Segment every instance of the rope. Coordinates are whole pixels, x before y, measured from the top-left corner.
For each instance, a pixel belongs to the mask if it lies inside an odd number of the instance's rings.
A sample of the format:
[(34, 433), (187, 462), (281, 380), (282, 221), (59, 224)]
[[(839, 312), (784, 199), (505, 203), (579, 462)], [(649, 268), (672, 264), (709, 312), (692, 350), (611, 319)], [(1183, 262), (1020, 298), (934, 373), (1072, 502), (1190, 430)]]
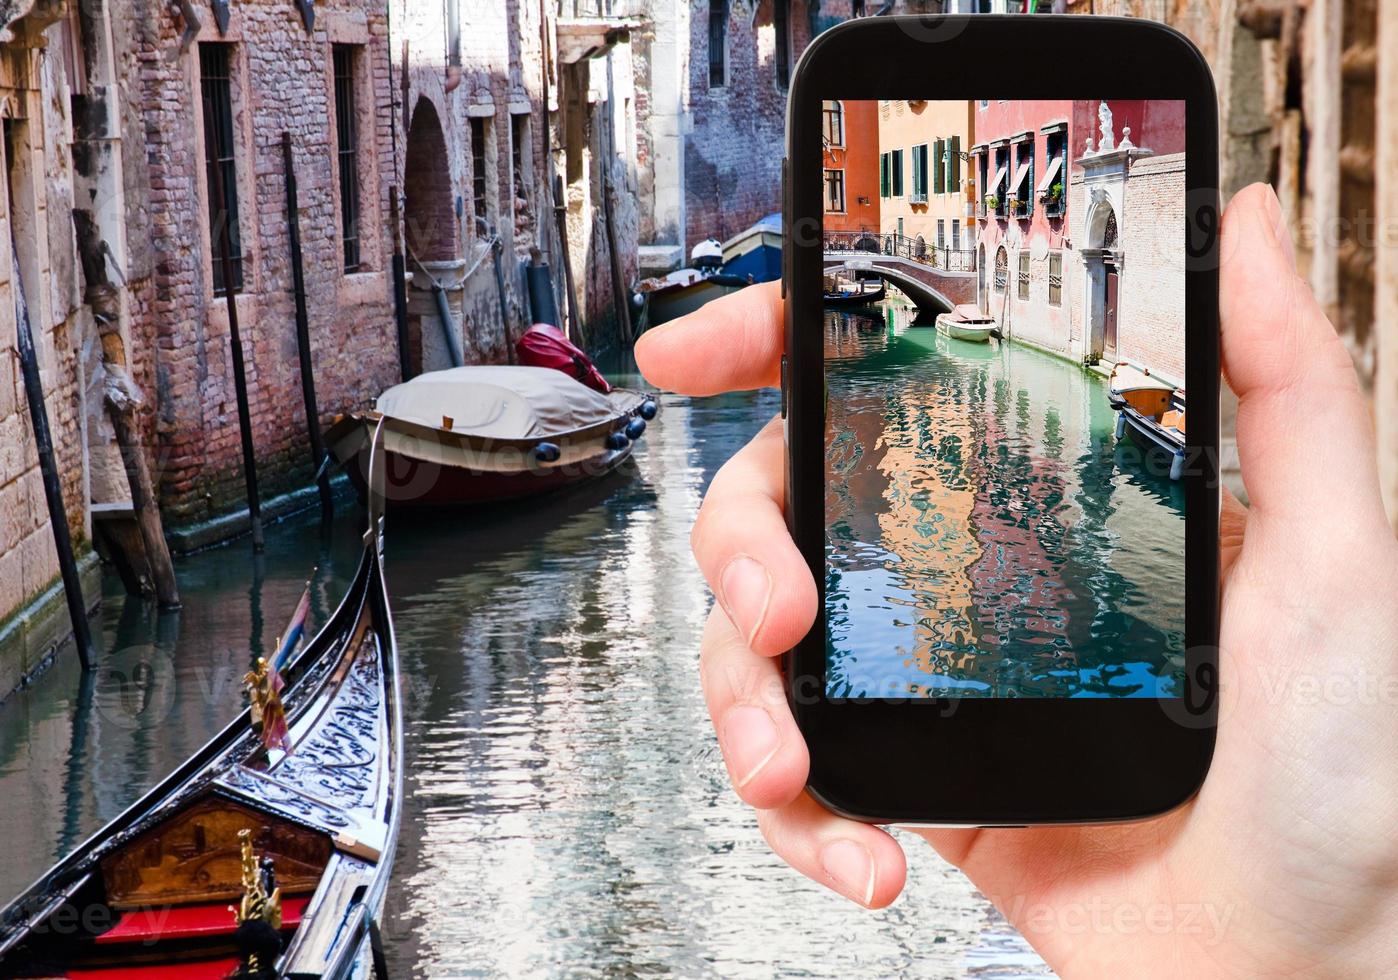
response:
[(462, 288), (466, 283), (480, 268), (486, 257), (492, 254), (495, 248), (500, 242), (499, 234), (494, 234), (485, 240), (486, 247), (472, 266), (461, 275), (457, 282), (448, 286), (432, 275), (415, 253), (410, 245), (405, 242), (405, 249), (413, 262), (434, 286), (449, 292)]

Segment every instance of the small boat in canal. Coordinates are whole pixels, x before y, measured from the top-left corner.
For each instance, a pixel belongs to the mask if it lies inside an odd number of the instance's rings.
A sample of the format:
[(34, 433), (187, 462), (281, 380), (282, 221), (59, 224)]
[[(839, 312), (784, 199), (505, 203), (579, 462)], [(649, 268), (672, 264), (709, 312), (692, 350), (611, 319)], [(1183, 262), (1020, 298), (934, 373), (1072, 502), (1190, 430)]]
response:
[(691, 265), (663, 276), (644, 280), (635, 286), (635, 298), (639, 311), (638, 321), (644, 328), (662, 324), (693, 312), (713, 300), (746, 287), (756, 280), (741, 275), (729, 274), (723, 269), (723, 246), (715, 239), (709, 239), (699, 242), (691, 251)]
[(951, 312), (940, 314), (935, 318), (935, 326), (938, 332), (951, 339), (983, 343), (989, 340), (995, 328), (995, 319), (984, 313), (974, 304), (963, 304), (955, 307)]
[(854, 290), (840, 289), (824, 292), (824, 303), (825, 307), (842, 308), (854, 308), (871, 306), (886, 298), (886, 287), (881, 284), (875, 289), (868, 289), (864, 288), (865, 281), (861, 280), (859, 288)]
[(1108, 401), (1118, 414), (1115, 433), (1118, 441), (1128, 434), (1143, 448), (1160, 451), (1170, 456), (1170, 480), (1178, 480), (1182, 476), (1186, 453), (1185, 389), (1176, 380), (1131, 362), (1123, 361), (1114, 365), (1109, 377)]
[(570, 487), (612, 471), (630, 456), (634, 445), (659, 410), (655, 400), (642, 392), (615, 388), (604, 394), (555, 369), (533, 366), (471, 366), (425, 373), (382, 393), (373, 410), (343, 415), (326, 432), (327, 449), (343, 465), (362, 497), (367, 492), (368, 453), (374, 428), (384, 421), (386, 497), (391, 506), (450, 506), (513, 500)]
[(779, 212), (768, 215), (722, 244), (723, 270), (725, 274), (752, 282), (768, 282), (780, 280), (782, 273), (782, 217)]
[(56, 865), (0, 913), (0, 976), (118, 980), (211, 980), (224, 977), (361, 978), (383, 957), (377, 929), (390, 879), (402, 808), (402, 727), (397, 653), (381, 558), (381, 506), (371, 506), (370, 528), (352, 585), (318, 635), (297, 650), (309, 589), (276, 656), (245, 677), (251, 704), (181, 767)]

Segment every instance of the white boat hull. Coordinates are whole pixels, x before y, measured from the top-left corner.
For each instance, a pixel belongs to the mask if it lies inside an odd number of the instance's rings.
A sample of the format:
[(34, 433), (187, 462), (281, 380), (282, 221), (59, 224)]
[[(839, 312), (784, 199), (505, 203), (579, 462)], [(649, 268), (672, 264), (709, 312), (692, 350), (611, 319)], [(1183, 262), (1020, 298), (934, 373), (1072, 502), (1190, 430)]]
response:
[(994, 323), (974, 323), (960, 322), (948, 314), (941, 314), (936, 319), (935, 323), (937, 331), (948, 338), (973, 342), (988, 342), (994, 327)]

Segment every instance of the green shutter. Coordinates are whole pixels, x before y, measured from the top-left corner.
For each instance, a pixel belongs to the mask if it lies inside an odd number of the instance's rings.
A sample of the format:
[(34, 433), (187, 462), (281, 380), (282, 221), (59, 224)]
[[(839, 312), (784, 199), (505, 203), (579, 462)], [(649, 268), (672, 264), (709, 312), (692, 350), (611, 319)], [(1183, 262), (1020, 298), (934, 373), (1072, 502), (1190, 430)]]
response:
[(913, 196), (919, 192), (920, 182), (920, 175), (919, 156), (918, 147), (913, 147), (911, 154), (911, 189)]
[(950, 181), (948, 189), (953, 192), (959, 191), (961, 187), (961, 174), (960, 169), (961, 163), (959, 155), (960, 151), (960, 136), (952, 136), (950, 140)]
[(944, 141), (938, 138), (933, 144), (934, 160), (933, 164), (934, 182), (934, 193), (941, 194), (945, 192), (944, 147)]
[(892, 196), (901, 198), (904, 194), (903, 177), (903, 150), (892, 151)]
[(889, 198), (890, 182), (890, 175), (889, 154), (885, 152), (880, 155), (880, 198)]

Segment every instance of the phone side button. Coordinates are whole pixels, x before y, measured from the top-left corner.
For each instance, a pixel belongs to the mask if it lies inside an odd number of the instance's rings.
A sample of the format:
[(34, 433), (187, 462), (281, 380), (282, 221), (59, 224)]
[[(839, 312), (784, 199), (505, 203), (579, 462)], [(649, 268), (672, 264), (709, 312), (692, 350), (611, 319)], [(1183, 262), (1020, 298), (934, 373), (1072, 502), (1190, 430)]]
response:
[(786, 419), (788, 415), (788, 359), (786, 354), (782, 354), (780, 360), (780, 384), (781, 400), (780, 413), (782, 418)]

